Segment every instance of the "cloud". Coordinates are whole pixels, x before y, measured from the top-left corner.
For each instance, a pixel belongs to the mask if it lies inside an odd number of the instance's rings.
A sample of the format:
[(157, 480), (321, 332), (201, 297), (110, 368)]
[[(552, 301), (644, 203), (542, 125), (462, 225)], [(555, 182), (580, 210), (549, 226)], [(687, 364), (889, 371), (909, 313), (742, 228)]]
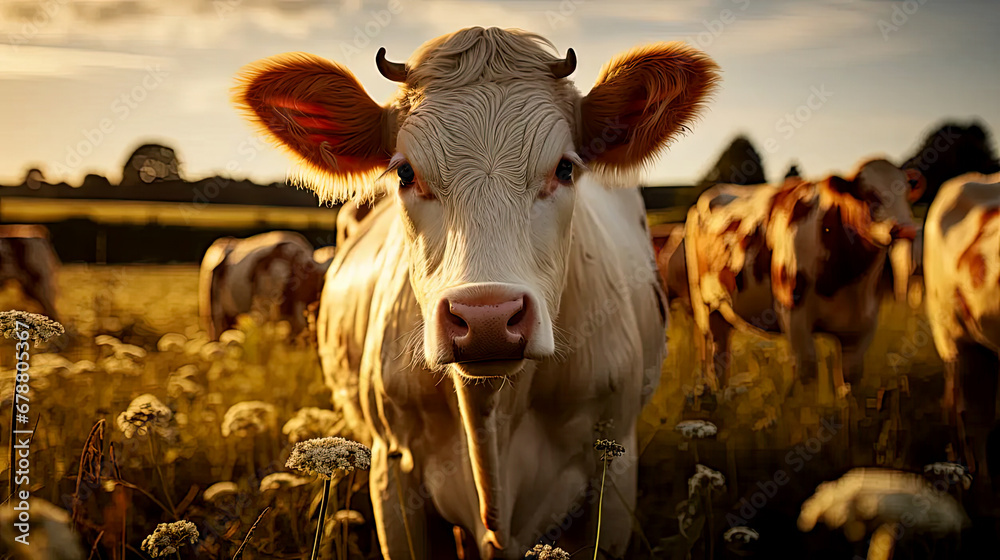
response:
[(138, 55), (125, 53), (82, 49), (23, 46), (16, 50), (12, 49), (0, 49), (0, 79), (19, 79), (51, 76), (66, 77), (81, 77), (100, 69), (141, 70), (169, 64), (170, 59), (159, 57)]

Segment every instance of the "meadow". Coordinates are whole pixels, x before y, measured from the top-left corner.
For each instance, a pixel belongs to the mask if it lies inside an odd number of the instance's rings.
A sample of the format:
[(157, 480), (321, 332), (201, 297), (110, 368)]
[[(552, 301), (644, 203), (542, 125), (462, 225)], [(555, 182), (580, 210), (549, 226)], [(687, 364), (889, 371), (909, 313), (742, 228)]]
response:
[[(186, 519), (198, 525), (200, 541), (180, 549), (181, 558), (233, 558), (258, 516), (269, 507), (241, 552), (242, 558), (304, 558), (311, 548), (320, 484), (310, 477), (281, 475), (294, 440), (329, 435), (351, 437), (335, 412), (302, 411), (311, 407), (330, 409), (331, 392), (324, 386), (313, 340), (308, 334), (286, 342), (287, 324), (263, 324), (248, 315), (219, 342), (209, 342), (197, 323), (197, 266), (112, 266), (64, 265), (60, 273), (58, 306), (68, 334), (31, 348), (31, 410), (38, 423), (32, 442), (32, 495), (70, 511), (82, 549), (80, 558), (148, 558), (139, 545), (158, 523)], [(864, 557), (867, 542), (848, 543), (838, 532), (822, 529), (803, 534), (794, 527), (799, 507), (820, 482), (843, 475), (858, 450), (870, 451), (872, 464), (912, 470), (942, 458), (942, 447), (929, 443), (940, 424), (941, 367), (915, 297), (909, 302), (883, 302), (879, 333), (867, 355), (863, 386), (851, 388), (868, 396), (862, 411), (835, 395), (831, 379), (832, 345), (820, 340), (821, 372), (818, 393), (794, 393), (790, 355), (784, 342), (736, 335), (731, 387), (714, 403), (699, 396), (691, 319), (672, 311), (661, 385), (639, 420), (639, 493), (631, 558), (685, 558), (788, 557), (841, 558)], [(346, 526), (348, 558), (379, 558), (365, 477), (353, 479), (351, 510), (344, 509), (348, 484), (339, 483), (332, 514), (327, 516), (324, 558), (333, 558)], [(145, 434), (124, 432), (117, 419), (137, 396), (151, 394), (170, 409), (169, 419)], [(13, 341), (0, 340), (0, 403), (6, 435), (13, 384)], [(726, 485), (695, 494), (688, 487), (699, 463), (723, 474)], [(690, 440), (674, 428), (681, 420), (709, 419), (719, 427), (715, 437)], [(753, 543), (726, 542), (722, 534), (737, 524), (752, 527), (761, 537)], [(8, 288), (0, 299), (1, 309), (25, 308), (16, 289)], [(53, 531), (39, 535), (42, 548), (69, 546)], [(24, 554), (10, 544), (6, 519), (0, 554)], [(0, 479), (8, 476), (6, 452), (0, 462)]]

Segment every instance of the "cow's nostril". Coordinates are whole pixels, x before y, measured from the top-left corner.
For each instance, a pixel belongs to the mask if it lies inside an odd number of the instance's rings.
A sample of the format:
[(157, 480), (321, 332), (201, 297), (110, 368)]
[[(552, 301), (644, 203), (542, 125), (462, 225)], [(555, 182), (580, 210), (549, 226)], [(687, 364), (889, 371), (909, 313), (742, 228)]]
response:
[(453, 311), (449, 310), (447, 314), (447, 318), (451, 324), (461, 327), (466, 328), (467, 324), (465, 320)]
[(460, 336), (464, 336), (469, 330), (469, 326), (465, 319), (456, 312), (452, 303), (445, 301), (442, 306), (442, 315), (445, 322), (448, 326), (452, 327), (453, 334)]
[(520, 310), (510, 317), (510, 318), (507, 322), (507, 327), (513, 327), (518, 325), (524, 318), (526, 314), (526, 308), (522, 306)]

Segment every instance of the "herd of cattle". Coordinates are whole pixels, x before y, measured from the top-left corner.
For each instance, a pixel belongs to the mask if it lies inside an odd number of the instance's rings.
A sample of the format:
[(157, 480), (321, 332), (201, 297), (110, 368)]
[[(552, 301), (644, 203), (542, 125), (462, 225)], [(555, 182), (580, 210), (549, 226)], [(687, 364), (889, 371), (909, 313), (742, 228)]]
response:
[[(566, 550), (593, 544), (598, 508), (592, 499), (602, 463), (592, 450), (597, 425), (628, 450), (619, 467), (607, 471), (621, 499), (605, 500), (599, 545), (610, 557), (621, 558), (629, 541), (637, 484), (635, 421), (660, 380), (668, 304), (692, 315), (710, 390), (725, 388), (731, 330), (788, 337), (799, 377), (806, 385), (817, 376), (815, 333), (828, 333), (840, 340), (843, 394), (860, 378), (864, 354), (874, 335), (882, 292), (904, 295), (922, 258), (927, 313), (938, 350), (947, 366), (945, 405), (962, 437), (970, 467), (983, 469), (987, 434), (996, 419), (997, 354), (1000, 346), (1000, 175), (967, 174), (940, 187), (921, 229), (910, 208), (927, 187), (924, 174), (877, 159), (865, 162), (852, 174), (813, 181), (791, 176), (778, 186), (715, 185), (700, 196), (682, 227), (650, 232), (637, 188), (606, 186), (646, 164), (690, 124), (718, 83), (718, 68), (706, 55), (680, 44), (659, 44), (631, 51), (610, 62), (591, 91), (582, 96), (567, 78), (575, 69), (576, 55), (553, 56), (545, 39), (521, 32), (473, 27), (430, 41), (404, 65), (377, 55), (379, 73), (401, 85), (397, 100), (382, 106), (371, 100), (347, 68), (308, 54), (283, 55), (251, 65), (240, 76), (238, 100), (248, 118), (314, 172), (316, 189), (323, 198), (349, 200), (338, 217), (337, 255), (319, 254), (299, 235), (274, 231), (244, 240), (220, 239), (205, 254), (200, 277), (201, 314), (213, 338), (261, 300), (272, 302), (267, 315), (305, 328), (304, 312), (318, 299), (318, 347), (326, 379), (351, 422), (368, 430), (372, 444), (371, 496), (384, 557), (451, 558), (458, 547), (484, 558), (518, 558), (554, 525)], [(53, 316), (43, 236), (24, 228), (3, 237), (0, 254), (3, 275), (25, 280)], [(402, 508), (397, 496), (422, 496), (421, 506)], [(888, 288), (883, 277), (887, 261), (893, 273)], [(561, 526), (569, 511), (577, 521)]]
[[(834, 375), (842, 395), (861, 380), (864, 356), (877, 328), (879, 302), (888, 295), (905, 298), (912, 281), (922, 282), (926, 296), (925, 309), (937, 350), (945, 364), (944, 411), (960, 435), (964, 459), (972, 470), (986, 474), (987, 442), (995, 423), (1000, 344), (1000, 174), (967, 173), (944, 182), (933, 201), (922, 227), (914, 221), (910, 203), (919, 199), (927, 182), (917, 169), (900, 169), (882, 159), (864, 162), (850, 179), (834, 176), (814, 182), (792, 177), (779, 186), (718, 185), (705, 191), (690, 210), (684, 227), (659, 228), (657, 264), (672, 307), (688, 313), (694, 319), (701, 360), (709, 375), (710, 390), (724, 387), (729, 360), (728, 344), (733, 329), (763, 337), (773, 332), (786, 336), (795, 359), (797, 379), (805, 385), (817, 378), (817, 359), (813, 335), (824, 332), (837, 338), (840, 355)], [(890, 265), (894, 282), (886, 283), (883, 268)], [(996, 477), (998, 464), (988, 471)]]

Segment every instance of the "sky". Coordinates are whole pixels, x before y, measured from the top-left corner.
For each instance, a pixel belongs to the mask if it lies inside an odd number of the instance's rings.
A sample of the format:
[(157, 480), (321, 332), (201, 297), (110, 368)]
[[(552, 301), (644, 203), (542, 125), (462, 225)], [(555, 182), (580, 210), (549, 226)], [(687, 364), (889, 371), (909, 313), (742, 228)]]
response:
[(698, 181), (736, 134), (746, 134), (761, 153), (769, 180), (779, 180), (793, 160), (807, 177), (850, 171), (862, 160), (880, 154), (898, 162), (915, 151), (924, 136), (944, 120), (980, 120), (995, 132), (1000, 123), (1000, 8), (998, 0), (908, 0), (904, 2), (869, 0), (679, 0), (648, 2), (589, 0), (339, 0), (0, 0), (0, 184), (19, 183), (28, 167), (40, 167), (49, 181), (78, 184), (88, 172), (119, 180), (125, 159), (140, 143), (159, 142), (176, 149), (189, 180), (218, 173), (265, 183), (283, 180), (293, 168), (284, 154), (263, 142), (229, 102), (235, 74), (248, 63), (283, 52), (307, 51), (349, 66), (375, 100), (388, 101), (396, 88), (375, 70), (374, 53), (384, 45), (391, 60), (404, 60), (426, 40), (473, 25), (521, 28), (545, 36), (563, 53), (572, 46), (580, 60), (572, 78), (583, 93), (589, 90), (604, 63), (630, 48), (651, 42), (683, 40), (707, 52), (722, 67), (722, 86), (701, 117), (647, 173), (645, 185), (684, 185)]

